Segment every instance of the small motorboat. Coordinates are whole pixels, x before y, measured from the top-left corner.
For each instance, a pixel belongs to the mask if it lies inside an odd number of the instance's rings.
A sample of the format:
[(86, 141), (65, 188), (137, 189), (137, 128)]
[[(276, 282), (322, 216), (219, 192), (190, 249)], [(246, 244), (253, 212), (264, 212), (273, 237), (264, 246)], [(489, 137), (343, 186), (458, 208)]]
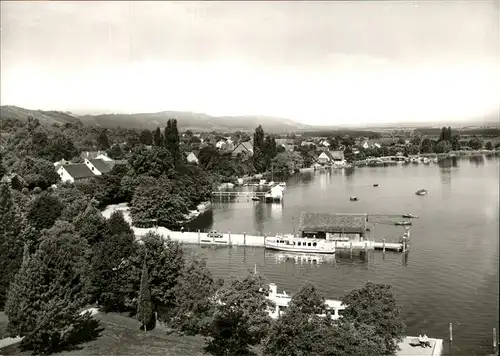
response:
[(358, 197), (350, 197), (350, 201), (358, 201)]
[(394, 225), (399, 226), (411, 226), (412, 224), (412, 222), (410, 221), (396, 221)]
[(373, 184), (373, 187), (378, 187), (379, 184), (375, 183), (377, 184)]
[(414, 194), (419, 195), (427, 195), (429, 193), (427, 189), (421, 189), (419, 190)]
[(418, 218), (418, 216), (410, 213), (405, 213), (407, 214), (402, 214), (402, 217), (405, 218)]
[(252, 197), (251, 200), (254, 201), (260, 201), (260, 198), (258, 197)]

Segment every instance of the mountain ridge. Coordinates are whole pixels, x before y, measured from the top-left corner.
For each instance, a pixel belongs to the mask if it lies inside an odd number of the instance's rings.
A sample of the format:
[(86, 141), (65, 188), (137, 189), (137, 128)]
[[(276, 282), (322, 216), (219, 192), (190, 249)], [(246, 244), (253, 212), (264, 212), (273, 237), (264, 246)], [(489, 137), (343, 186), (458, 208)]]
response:
[(322, 131), (347, 129), (360, 130), (372, 129), (422, 127), (435, 127), (450, 126), (455, 127), (478, 126), (499, 126), (499, 114), (493, 114), (484, 116), (483, 120), (473, 120), (454, 122), (448, 120), (438, 123), (425, 122), (413, 123), (409, 122), (393, 123), (351, 124), (341, 124), (324, 126), (303, 124), (290, 119), (263, 115), (213, 116), (203, 113), (183, 111), (163, 111), (151, 113), (143, 113), (123, 114), (119, 113), (90, 115), (77, 115), (70, 112), (59, 111), (31, 110), (16, 106), (0, 106), (0, 117), (5, 118), (12, 118), (24, 121), (29, 115), (37, 119), (43, 124), (66, 124), (64, 123), (95, 125), (105, 128), (118, 127), (144, 129), (154, 129), (158, 127), (165, 127), (169, 119), (177, 119), (179, 130), (206, 131), (221, 131), (225, 132), (238, 131), (253, 131), (260, 124), (266, 132), (281, 133), (311, 131)]

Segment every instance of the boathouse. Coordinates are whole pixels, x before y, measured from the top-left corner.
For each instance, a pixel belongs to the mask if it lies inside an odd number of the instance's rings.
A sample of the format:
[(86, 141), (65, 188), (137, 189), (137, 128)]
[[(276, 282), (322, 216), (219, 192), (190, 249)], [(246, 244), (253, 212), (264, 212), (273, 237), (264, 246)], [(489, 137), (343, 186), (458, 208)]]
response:
[(328, 213), (320, 213), (302, 212), (300, 218), (298, 231), (299, 230), (300, 236), (307, 237), (324, 238), (331, 241), (363, 241), (365, 236), (368, 218), (368, 214)]

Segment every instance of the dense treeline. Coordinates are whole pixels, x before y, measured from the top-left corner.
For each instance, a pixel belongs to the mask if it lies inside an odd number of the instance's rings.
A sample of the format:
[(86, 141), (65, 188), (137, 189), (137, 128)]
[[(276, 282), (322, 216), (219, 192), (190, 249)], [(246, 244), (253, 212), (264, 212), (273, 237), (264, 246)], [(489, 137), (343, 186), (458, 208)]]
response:
[(307, 137), (321, 137), (340, 136), (338, 137), (349, 136), (355, 138), (366, 137), (376, 139), (382, 137), (382, 133), (368, 130), (328, 130), (326, 131), (313, 131), (301, 132), (302, 136)]

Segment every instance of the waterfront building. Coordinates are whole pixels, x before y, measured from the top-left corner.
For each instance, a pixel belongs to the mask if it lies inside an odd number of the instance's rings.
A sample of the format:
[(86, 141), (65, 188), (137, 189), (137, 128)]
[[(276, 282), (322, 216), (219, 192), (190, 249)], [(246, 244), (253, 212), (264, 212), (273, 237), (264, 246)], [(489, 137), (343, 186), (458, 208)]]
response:
[(332, 241), (350, 241), (355, 242), (364, 241), (367, 228), (368, 214), (354, 214), (322, 213), (302, 212), (300, 218), (298, 231), (301, 237), (322, 238)]

